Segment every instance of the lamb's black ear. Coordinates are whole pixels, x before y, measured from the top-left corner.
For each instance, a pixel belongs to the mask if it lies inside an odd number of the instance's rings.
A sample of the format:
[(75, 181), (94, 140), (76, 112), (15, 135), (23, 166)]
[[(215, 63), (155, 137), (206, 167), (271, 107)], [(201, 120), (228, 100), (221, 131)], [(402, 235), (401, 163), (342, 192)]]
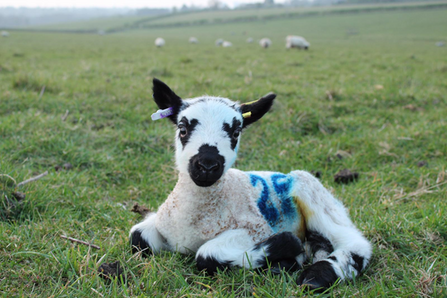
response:
[(270, 93), (256, 101), (249, 103), (240, 105), (241, 110), (243, 117), (243, 128), (255, 122), (260, 119), (263, 115), (269, 111), (273, 103), (273, 101), (276, 97), (276, 94)]
[(173, 115), (167, 117), (176, 124), (177, 115), (183, 103), (182, 99), (177, 95), (164, 83), (154, 77), (153, 82), (153, 97), (155, 102), (160, 109), (164, 109), (172, 107), (173, 111)]

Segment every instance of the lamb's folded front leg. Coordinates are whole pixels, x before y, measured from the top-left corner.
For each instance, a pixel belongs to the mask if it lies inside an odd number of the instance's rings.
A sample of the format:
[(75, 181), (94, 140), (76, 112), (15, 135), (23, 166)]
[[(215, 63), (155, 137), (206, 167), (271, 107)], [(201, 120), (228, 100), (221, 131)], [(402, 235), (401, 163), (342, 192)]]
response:
[(156, 218), (156, 213), (149, 213), (143, 221), (135, 225), (131, 228), (130, 235), (130, 240), (132, 247), (132, 252), (134, 253), (142, 251), (143, 255), (149, 256), (152, 253), (156, 253), (162, 250), (167, 250), (168, 248), (166, 240), (158, 231), (155, 224)]
[(199, 270), (206, 270), (207, 274), (212, 274), (216, 273), (218, 269), (223, 270), (231, 266), (236, 266), (248, 268), (269, 268), (291, 270), (299, 269), (304, 261), (304, 250), (299, 238), (289, 232), (285, 232), (274, 235), (260, 243), (256, 243), (245, 229), (227, 230), (226, 231), (202, 245), (197, 252), (196, 257), (197, 266)]

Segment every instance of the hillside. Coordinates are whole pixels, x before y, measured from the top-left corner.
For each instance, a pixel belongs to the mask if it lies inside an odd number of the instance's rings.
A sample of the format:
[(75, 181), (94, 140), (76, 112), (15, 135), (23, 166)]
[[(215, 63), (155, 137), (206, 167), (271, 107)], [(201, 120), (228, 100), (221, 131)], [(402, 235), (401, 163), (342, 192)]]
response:
[(297, 7), (258, 9), (232, 10), (208, 11), (207, 10), (182, 13), (174, 13), (160, 16), (140, 17), (129, 16), (102, 18), (80, 22), (67, 23), (58, 25), (52, 25), (31, 27), (30, 29), (39, 30), (57, 31), (88, 32), (94, 33), (99, 30), (103, 30), (109, 33), (133, 29), (156, 28), (203, 25), (216, 25), (224, 23), (247, 22), (263, 22), (276, 19), (285, 19), (307, 17), (313, 17), (334, 14), (350, 14), (399, 10), (430, 9), (435, 9), (447, 7), (447, 0), (442, 1), (397, 3), (390, 3), (347, 5), (343, 5), (320, 7)]
[(142, 21), (146, 22), (150, 21), (152, 18), (156, 18), (156, 16), (115, 16), (111, 17), (107, 17), (94, 19), (78, 22), (71, 22), (59, 24), (55, 24), (40, 26), (32, 26), (27, 29), (42, 31), (55, 31), (76, 32), (95, 33), (101, 30), (108, 32), (117, 28), (124, 30), (125, 28), (134, 27), (136, 22), (137, 23)]

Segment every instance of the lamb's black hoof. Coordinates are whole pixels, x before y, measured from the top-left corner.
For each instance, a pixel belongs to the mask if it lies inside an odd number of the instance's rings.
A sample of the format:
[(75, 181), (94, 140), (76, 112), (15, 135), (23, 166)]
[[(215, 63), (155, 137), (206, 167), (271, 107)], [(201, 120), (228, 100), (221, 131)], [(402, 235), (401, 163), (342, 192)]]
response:
[(197, 269), (200, 271), (204, 270), (207, 274), (213, 276), (216, 272), (217, 274), (217, 270), (222, 271), (226, 270), (225, 269), (230, 267), (230, 263), (228, 262), (220, 262), (216, 259), (214, 257), (210, 257), (210, 256), (206, 257), (198, 256), (196, 259)]
[(262, 250), (265, 255), (257, 262), (261, 265), (257, 270), (261, 272), (269, 271), (273, 274), (281, 274), (281, 271), (285, 271), (292, 272), (301, 269), (301, 266), (296, 262), (296, 257), (305, 252), (300, 239), (290, 232), (282, 232), (271, 237), (262, 242), (257, 244), (255, 248), (257, 250)]
[(261, 249), (265, 250), (267, 260), (260, 261), (264, 263), (262, 267), (266, 268), (267, 261), (274, 265), (279, 262), (290, 262), (290, 260), (294, 260), (299, 255), (304, 252), (304, 250), (300, 239), (290, 232), (283, 232), (273, 236), (262, 242), (256, 245), (256, 249)]
[(304, 270), (297, 280), (297, 284), (301, 286), (305, 287), (310, 290), (323, 291), (331, 286), (335, 282), (337, 281), (338, 277), (330, 263), (326, 261), (319, 261), (308, 268)]
[(142, 255), (146, 257), (152, 255), (152, 252), (150, 247), (148, 243), (143, 239), (141, 235), (141, 231), (137, 230), (136, 230), (131, 234), (130, 241), (132, 248), (132, 253), (142, 252)]

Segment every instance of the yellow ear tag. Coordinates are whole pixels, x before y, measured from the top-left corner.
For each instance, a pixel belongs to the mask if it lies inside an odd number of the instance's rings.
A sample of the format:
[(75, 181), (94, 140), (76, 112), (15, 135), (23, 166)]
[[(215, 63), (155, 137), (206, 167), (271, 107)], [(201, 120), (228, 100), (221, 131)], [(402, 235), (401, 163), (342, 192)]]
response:
[[(250, 118), (252, 116), (252, 112), (245, 112), (247, 113), (243, 113), (242, 116), (244, 118)], [(252, 104), (258, 101), (259, 100), (255, 100), (250, 102), (244, 103), (241, 105), (247, 105)]]

